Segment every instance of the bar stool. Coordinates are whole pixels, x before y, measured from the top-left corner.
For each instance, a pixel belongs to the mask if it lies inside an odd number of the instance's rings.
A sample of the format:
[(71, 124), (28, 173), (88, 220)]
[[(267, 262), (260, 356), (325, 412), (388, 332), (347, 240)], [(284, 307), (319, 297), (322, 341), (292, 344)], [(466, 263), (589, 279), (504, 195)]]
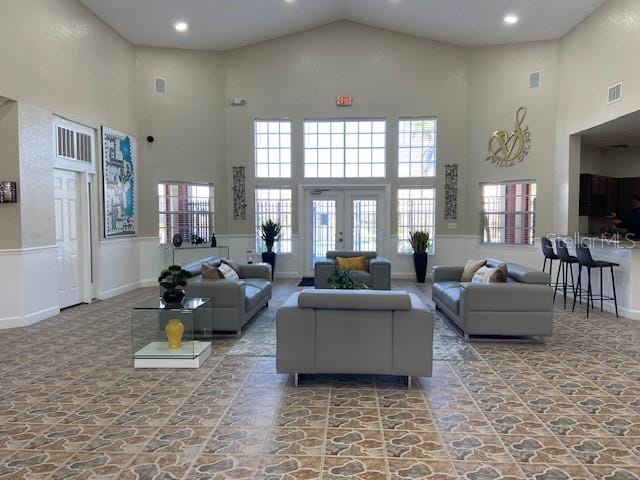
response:
[[(603, 310), (603, 301), (614, 301), (616, 317), (618, 317), (617, 297), (616, 293), (614, 273), (613, 268), (620, 265), (614, 262), (593, 260), (589, 247), (581, 241), (576, 247), (576, 252), (579, 263), (578, 285), (577, 288), (578, 294), (574, 296), (573, 307), (572, 311), (574, 311), (577, 297), (581, 299), (586, 297), (582, 290), (581, 281), (581, 273), (584, 266), (587, 269), (588, 283), (586, 296), (587, 300), (587, 319), (589, 316), (589, 306), (593, 307), (594, 296), (592, 291), (591, 278), (591, 268), (600, 268), (600, 294), (595, 296), (595, 300), (600, 300), (601, 313)], [(603, 295), (603, 270), (609, 267), (611, 274), (613, 297)]]
[[(551, 240), (546, 236), (541, 237), (541, 242), (542, 252), (544, 256), (543, 268), (543, 272), (546, 272), (547, 261), (549, 261), (550, 268), (549, 272), (551, 280), (553, 279), (552, 271), (553, 265), (553, 261), (558, 259), (558, 257), (554, 251), (553, 246)], [(550, 286), (555, 287), (555, 283), (554, 285), (550, 280)]]
[[(560, 261), (560, 263), (556, 278), (556, 282), (554, 290), (554, 303), (559, 285), (562, 285), (564, 300), (564, 307), (566, 310), (566, 298), (568, 287), (567, 283), (568, 281), (569, 271), (571, 276), (571, 288), (575, 299), (576, 291), (576, 287), (573, 272), (573, 265), (579, 263), (577, 257), (570, 255), (568, 248), (565, 242), (560, 239), (556, 239), (556, 247), (557, 255)], [(559, 282), (559, 278), (562, 271), (562, 283)]]

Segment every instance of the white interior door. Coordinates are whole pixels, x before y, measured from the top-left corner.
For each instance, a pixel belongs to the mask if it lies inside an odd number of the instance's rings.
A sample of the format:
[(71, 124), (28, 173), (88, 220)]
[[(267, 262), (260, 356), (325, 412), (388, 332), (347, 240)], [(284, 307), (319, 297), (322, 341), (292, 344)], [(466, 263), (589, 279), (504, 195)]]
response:
[(60, 308), (63, 308), (81, 303), (82, 262), (80, 260), (80, 243), (78, 239), (79, 224), (78, 191), (78, 173), (64, 170), (54, 169), (54, 196), (58, 274), (58, 292)]
[(306, 191), (304, 199), (305, 218), (303, 235), (305, 239), (304, 276), (313, 276), (313, 267), (316, 261), (325, 258), (327, 250), (349, 250), (385, 252), (384, 240), (386, 224), (383, 219), (384, 190), (376, 189), (347, 188), (343, 189), (314, 189)]

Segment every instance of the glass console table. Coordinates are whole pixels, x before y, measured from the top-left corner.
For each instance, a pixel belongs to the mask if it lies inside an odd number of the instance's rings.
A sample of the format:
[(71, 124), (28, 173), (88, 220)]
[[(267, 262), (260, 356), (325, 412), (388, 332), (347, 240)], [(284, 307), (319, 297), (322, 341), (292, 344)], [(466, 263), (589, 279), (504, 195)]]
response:
[[(212, 314), (208, 298), (195, 298), (185, 297), (181, 305), (168, 305), (160, 298), (154, 298), (133, 307), (131, 315), (131, 326), (132, 348), (135, 368), (198, 368), (205, 363), (211, 353), (211, 340), (201, 340), (212, 327)], [(178, 320), (183, 326), (184, 330), (181, 341), (181, 345), (177, 348), (169, 348), (168, 338), (165, 329), (170, 322)]]

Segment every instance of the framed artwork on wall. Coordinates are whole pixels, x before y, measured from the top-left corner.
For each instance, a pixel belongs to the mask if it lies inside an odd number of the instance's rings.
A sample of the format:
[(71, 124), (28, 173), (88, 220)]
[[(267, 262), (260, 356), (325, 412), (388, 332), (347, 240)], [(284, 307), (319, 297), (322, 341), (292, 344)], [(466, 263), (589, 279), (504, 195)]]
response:
[(136, 175), (137, 155), (137, 146), (135, 136), (131, 135), (103, 126), (101, 130), (103, 175), (103, 190), (104, 234), (105, 238), (109, 238), (136, 234), (136, 197), (137, 179)]

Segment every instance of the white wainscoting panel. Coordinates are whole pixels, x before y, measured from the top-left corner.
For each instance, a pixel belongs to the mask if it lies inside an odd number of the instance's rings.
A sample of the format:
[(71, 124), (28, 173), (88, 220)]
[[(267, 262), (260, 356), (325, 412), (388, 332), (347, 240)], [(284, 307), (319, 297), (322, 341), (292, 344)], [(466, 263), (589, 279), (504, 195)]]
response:
[(126, 237), (109, 240), (103, 240), (99, 242), (98, 250), (99, 268), (99, 291), (98, 298), (105, 299), (139, 288), (141, 279), (140, 272), (140, 250), (138, 237)]

